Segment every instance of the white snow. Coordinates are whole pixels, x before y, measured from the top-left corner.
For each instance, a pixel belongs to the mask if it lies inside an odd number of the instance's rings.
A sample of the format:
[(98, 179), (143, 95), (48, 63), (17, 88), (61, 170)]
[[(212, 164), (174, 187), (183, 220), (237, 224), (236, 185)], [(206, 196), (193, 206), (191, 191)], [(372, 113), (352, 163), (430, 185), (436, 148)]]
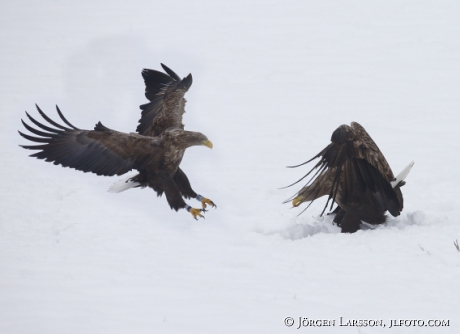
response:
[[(460, 329), (460, 254), (452, 243), (460, 238), (459, 217), (460, 85), (460, 3), (446, 0), (432, 1), (391, 0), (387, 1), (275, 1), (271, 0), (195, 1), (82, 0), (69, 2), (45, 1), (4, 1), (0, 7), (0, 142), (1, 148), (0, 285), (0, 333), (383, 333), (457, 333)], [(110, 128), (132, 133), (140, 116), (139, 105), (145, 103), (142, 68), (159, 69), (162, 61), (182, 77), (194, 74), (183, 121), (187, 129), (204, 133), (214, 143), (214, 150), (198, 147), (187, 150), (182, 165), (196, 191), (218, 204), (197, 222), (184, 210), (176, 213), (150, 189), (134, 189), (118, 194), (107, 193), (107, 188), (119, 179), (86, 174), (27, 157), (31, 152), (17, 146), (27, 142), (17, 134), (26, 111), (39, 118), (35, 103), (56, 120), (55, 103), (74, 126), (90, 130), (98, 120)], [(329, 216), (319, 217), (324, 201), (317, 201), (305, 212), (282, 203), (303, 185), (280, 190), (306, 173), (312, 165), (291, 169), (284, 168), (310, 159), (328, 144), (332, 132), (341, 124), (357, 121), (369, 132), (396, 173), (410, 161), (416, 162), (402, 189), (406, 205), (401, 215), (376, 228), (365, 226), (355, 234), (341, 234)], [(338, 326), (339, 317), (346, 319), (383, 319), (388, 326), (390, 319), (450, 320), (450, 327), (352, 327)], [(299, 317), (337, 320), (336, 327), (297, 328)], [(296, 325), (286, 328), (284, 318), (293, 316)]]

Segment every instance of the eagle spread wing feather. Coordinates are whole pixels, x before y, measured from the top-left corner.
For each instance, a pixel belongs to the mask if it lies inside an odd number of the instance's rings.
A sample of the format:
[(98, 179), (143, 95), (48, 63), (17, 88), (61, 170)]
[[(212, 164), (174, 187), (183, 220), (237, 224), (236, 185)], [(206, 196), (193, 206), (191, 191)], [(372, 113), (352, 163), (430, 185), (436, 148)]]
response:
[(46, 132), (35, 129), (23, 121), (24, 126), (31, 132), (39, 137), (32, 136), (19, 132), (22, 137), (34, 142), (41, 143), (41, 145), (22, 146), (23, 148), (40, 151), (30, 156), (60, 165), (83, 171), (107, 176), (122, 175), (134, 167), (137, 159), (141, 157), (146, 146), (155, 146), (159, 140), (134, 134), (127, 134), (108, 129), (99, 122), (93, 130), (80, 130), (67, 121), (58, 108), (58, 113), (61, 118), (71, 129), (57, 123), (51, 119), (37, 106), (40, 115), (55, 128), (50, 127), (39, 122), (27, 114), (30, 121)]
[(145, 69), (141, 72), (146, 86), (145, 95), (150, 102), (140, 106), (142, 111), (138, 126), (136, 130), (139, 134), (147, 136), (160, 136), (168, 127), (179, 127), (184, 128), (182, 121), (182, 116), (185, 111), (184, 107), (186, 102), (184, 96), (192, 84), (192, 78), (191, 74), (181, 80), (178, 75), (166, 66), (161, 64), (167, 74), (155, 70)]
[[(112, 191), (119, 192), (135, 187), (150, 187), (160, 196), (164, 193), (170, 206), (173, 210), (186, 209), (194, 218), (203, 217), (202, 213), (208, 205), (217, 207), (211, 200), (196, 193), (192, 188), (186, 175), (179, 167), (186, 149), (192, 146), (202, 145), (212, 149), (212, 144), (203, 133), (185, 131), (182, 122), (185, 102), (184, 95), (193, 83), (191, 74), (181, 80), (175, 72), (162, 64), (165, 73), (153, 70), (144, 69), (142, 73), (146, 86), (145, 95), (150, 102), (141, 106), (142, 114), (136, 133), (127, 134), (109, 129), (99, 122), (93, 130), (82, 130), (72, 125), (64, 116), (56, 105), (57, 112), (64, 125), (56, 122), (50, 118), (37, 107), (39, 113), (45, 121), (38, 122), (26, 112), (27, 116), (34, 126), (22, 121), (23, 125), (32, 135), (19, 132), (22, 137), (35, 143), (35, 145), (22, 145), (23, 148), (38, 151), (31, 156), (62, 166), (106, 176), (121, 175), (135, 168), (140, 173), (116, 184)], [(186, 203), (183, 198), (194, 198), (201, 202), (202, 209), (193, 208)]]

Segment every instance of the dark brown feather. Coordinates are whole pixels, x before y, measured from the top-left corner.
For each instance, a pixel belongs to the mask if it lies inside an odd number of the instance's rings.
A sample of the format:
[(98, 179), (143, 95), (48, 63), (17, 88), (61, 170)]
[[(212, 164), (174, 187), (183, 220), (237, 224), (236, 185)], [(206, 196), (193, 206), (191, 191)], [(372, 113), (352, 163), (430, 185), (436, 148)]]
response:
[(139, 170), (139, 174), (131, 178), (134, 182), (138, 182), (140, 187), (152, 187), (160, 197), (164, 192), (171, 208), (176, 211), (187, 206), (182, 197), (194, 198), (198, 195), (193, 191), (187, 177), (179, 167), (185, 151), (189, 146), (202, 145), (208, 139), (202, 133), (186, 131), (178, 127), (171, 127), (164, 130), (161, 137), (144, 136), (134, 133), (127, 134), (107, 128), (101, 122), (97, 123), (93, 130), (81, 130), (71, 124), (57, 107), (57, 114), (68, 127), (56, 122), (49, 117), (37, 106), (38, 111), (45, 121), (49, 123), (52, 127), (43, 124), (33, 118), (26, 112), (28, 118), (38, 129), (21, 120), (25, 128), (37, 136), (33, 136), (19, 132), (22, 137), (38, 145), (24, 145), (23, 148), (38, 151), (30, 156), (62, 166), (106, 176), (121, 175), (133, 169)]
[[(50, 133), (45, 133), (34, 128), (22, 121), (24, 125), (27, 129), (40, 137), (35, 137), (19, 132), (24, 138), (37, 143), (46, 143), (46, 145), (28, 146), (22, 146), (27, 149), (38, 150), (40, 151), (31, 155), (31, 156), (68, 167), (87, 172), (108, 176), (124, 174), (135, 166), (137, 160), (143, 153), (144, 148), (149, 146), (155, 149), (155, 144), (158, 140), (147, 137), (143, 137), (136, 134), (127, 134), (111, 130), (98, 123), (94, 130), (80, 130), (67, 123), (74, 128), (70, 129), (57, 123), (50, 118), (42, 111), (38, 109), (43, 118), (58, 129), (50, 128), (33, 119), (33, 123), (52, 132)], [(61, 117), (62, 112), (58, 111)]]
[(352, 121), (351, 126), (342, 125), (333, 132), (330, 144), (307, 163), (316, 158), (321, 160), (308, 172), (306, 176), (311, 174), (314, 170), (318, 169), (316, 173), (296, 195), (302, 202), (315, 200), (328, 194), (328, 198), (322, 213), (323, 214), (330, 203), (330, 209), (336, 202), (348, 215), (341, 214), (341, 217), (347, 221), (355, 224), (351, 230), (355, 228), (357, 219), (369, 222), (384, 223), (383, 215), (387, 210), (394, 216), (399, 215), (403, 208), (402, 194), (399, 188), (393, 189), (390, 183), (394, 178), (392, 171), (384, 156), (370, 136), (360, 124)]
[(183, 128), (182, 120), (182, 116), (185, 111), (185, 101), (184, 96), (192, 84), (192, 78), (191, 73), (181, 81), (177, 74), (163, 64), (162, 65), (167, 74), (155, 70), (145, 69), (141, 72), (146, 86), (145, 95), (150, 102), (140, 106), (142, 111), (138, 126), (136, 130), (139, 134), (147, 136), (161, 136), (165, 130), (171, 127)]

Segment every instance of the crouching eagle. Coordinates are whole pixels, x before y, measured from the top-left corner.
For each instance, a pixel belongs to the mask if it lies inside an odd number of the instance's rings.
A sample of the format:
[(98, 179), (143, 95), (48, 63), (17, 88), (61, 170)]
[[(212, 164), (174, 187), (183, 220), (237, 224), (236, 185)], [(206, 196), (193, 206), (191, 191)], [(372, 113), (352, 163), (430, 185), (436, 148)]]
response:
[[(185, 131), (182, 118), (186, 101), (184, 95), (193, 83), (191, 74), (182, 79), (173, 71), (162, 64), (166, 74), (155, 70), (145, 69), (141, 72), (146, 85), (145, 95), (150, 102), (140, 106), (142, 113), (136, 133), (123, 133), (108, 128), (98, 122), (93, 130), (80, 130), (68, 122), (57, 106), (58, 114), (66, 126), (59, 124), (51, 119), (37, 106), (38, 112), (52, 127), (39, 122), (26, 113), (30, 121), (40, 129), (35, 128), (22, 121), (26, 129), (39, 137), (32, 136), (19, 132), (22, 137), (40, 144), (31, 146), (21, 146), (26, 149), (40, 151), (29, 156), (86, 172), (90, 172), (105, 176), (122, 175), (133, 169), (137, 170), (139, 174), (115, 184), (111, 189), (115, 193), (134, 187), (150, 187), (160, 196), (164, 193), (171, 208), (177, 211), (184, 208), (192, 214), (194, 218), (201, 217), (207, 205), (216, 207), (212, 201), (196, 193), (192, 188), (186, 175), (179, 166), (186, 149), (192, 146), (202, 145), (212, 148), (212, 144), (204, 134), (197, 132)], [(184, 202), (184, 198), (195, 198), (203, 203), (201, 209), (193, 208)]]
[(398, 216), (403, 208), (403, 198), (400, 188), (405, 184), (404, 179), (412, 168), (413, 162), (408, 166), (395, 178), (391, 169), (384, 156), (370, 136), (360, 124), (352, 121), (351, 126), (342, 125), (333, 132), (330, 144), (309, 161), (293, 167), (298, 167), (306, 164), (317, 158), (321, 159), (305, 176), (289, 186), (294, 185), (310, 175), (313, 171), (317, 170), (304, 187), (292, 198), (287, 201), (292, 201), (294, 208), (305, 202), (311, 202), (327, 194), (328, 198), (321, 215), (322, 215), (331, 201), (331, 210), (335, 201), (339, 205), (334, 211), (336, 215), (333, 220), (341, 229), (343, 233), (352, 233), (358, 231), (362, 220), (370, 224), (380, 224), (386, 222), (385, 212), (389, 211), (391, 215)]

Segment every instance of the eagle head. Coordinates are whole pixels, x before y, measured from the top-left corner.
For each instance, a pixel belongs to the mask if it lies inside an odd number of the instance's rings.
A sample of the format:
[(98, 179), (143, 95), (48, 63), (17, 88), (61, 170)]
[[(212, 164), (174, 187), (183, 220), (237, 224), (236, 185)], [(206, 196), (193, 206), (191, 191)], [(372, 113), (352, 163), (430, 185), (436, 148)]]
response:
[(169, 142), (175, 146), (184, 149), (194, 146), (204, 145), (212, 149), (213, 145), (211, 141), (203, 134), (199, 132), (187, 131), (180, 128), (171, 128), (164, 132), (163, 138), (168, 142)]
[(187, 147), (203, 145), (209, 147), (211, 150), (213, 147), (213, 145), (211, 141), (203, 134), (199, 132), (185, 131), (185, 138), (187, 145)]

